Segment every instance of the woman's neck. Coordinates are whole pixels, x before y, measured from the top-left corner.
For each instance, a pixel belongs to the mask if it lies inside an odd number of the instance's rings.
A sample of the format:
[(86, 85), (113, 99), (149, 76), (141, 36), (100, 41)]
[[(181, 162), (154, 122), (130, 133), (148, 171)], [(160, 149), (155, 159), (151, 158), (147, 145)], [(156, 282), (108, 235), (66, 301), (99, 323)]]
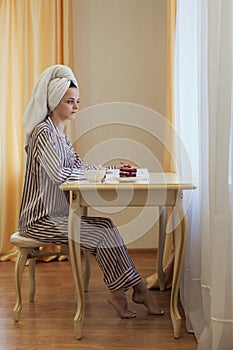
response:
[(64, 132), (64, 130), (66, 122), (58, 118), (57, 117), (56, 115), (52, 113), (50, 117), (52, 121), (58, 129), (61, 134), (65, 133)]

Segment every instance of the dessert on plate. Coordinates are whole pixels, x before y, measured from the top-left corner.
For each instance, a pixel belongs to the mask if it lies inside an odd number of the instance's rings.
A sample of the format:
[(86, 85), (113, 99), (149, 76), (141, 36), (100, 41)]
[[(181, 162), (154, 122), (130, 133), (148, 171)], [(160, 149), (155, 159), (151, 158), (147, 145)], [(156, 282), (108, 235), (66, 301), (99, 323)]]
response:
[(119, 169), (119, 175), (121, 178), (124, 177), (136, 177), (137, 175), (137, 168), (136, 168), (132, 166), (130, 165), (132, 164), (123, 164)]

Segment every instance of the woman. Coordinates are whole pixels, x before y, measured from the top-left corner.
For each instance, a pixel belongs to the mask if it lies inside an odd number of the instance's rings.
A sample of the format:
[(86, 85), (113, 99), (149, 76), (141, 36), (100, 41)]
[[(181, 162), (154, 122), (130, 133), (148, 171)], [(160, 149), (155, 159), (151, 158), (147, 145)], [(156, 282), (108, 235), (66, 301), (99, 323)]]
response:
[[(24, 123), (27, 134), (26, 144), (27, 160), (25, 179), (19, 221), (19, 231), (22, 236), (55, 243), (68, 243), (68, 214), (69, 206), (68, 201), (63, 192), (59, 189), (59, 185), (66, 180), (77, 179), (82, 176), (85, 169), (97, 168), (93, 165), (85, 164), (75, 152), (64, 130), (66, 123), (74, 118), (79, 108), (79, 90), (77, 82), (70, 68), (60, 65), (55, 65), (45, 70), (41, 75), (33, 91), (31, 99), (24, 115)], [(127, 301), (125, 292), (131, 287), (133, 288), (132, 300), (136, 303), (143, 304), (147, 307), (149, 314), (161, 315), (165, 313), (157, 308), (140, 276), (136, 271), (119, 232), (110, 219), (99, 217), (81, 217), (81, 247), (90, 251), (95, 257), (104, 275), (104, 280), (109, 290), (107, 300), (115, 309), (121, 318), (131, 318), (136, 316), (135, 312), (128, 309)]]

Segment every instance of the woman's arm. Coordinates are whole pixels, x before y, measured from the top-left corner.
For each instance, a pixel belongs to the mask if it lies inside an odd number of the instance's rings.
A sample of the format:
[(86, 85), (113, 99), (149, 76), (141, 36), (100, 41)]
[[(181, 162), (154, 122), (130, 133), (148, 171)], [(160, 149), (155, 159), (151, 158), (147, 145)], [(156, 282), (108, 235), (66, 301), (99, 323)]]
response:
[(58, 138), (52, 134), (49, 129), (43, 129), (37, 136), (37, 140), (35, 146), (37, 159), (40, 164), (53, 182), (57, 184), (60, 184), (67, 180), (76, 180), (83, 177), (83, 173), (85, 169), (95, 168), (95, 165), (86, 165), (78, 156), (71, 147), (68, 151), (65, 146), (63, 146), (61, 142), (58, 142)]
[(92, 164), (88, 164), (83, 161), (75, 151), (70, 141), (68, 139), (68, 142), (70, 149), (74, 156), (74, 162), (73, 169), (72, 173), (69, 178), (70, 180), (74, 179), (75, 181), (75, 177), (78, 175), (76, 174), (82, 174), (82, 176), (84, 175), (84, 171), (87, 170), (98, 169), (98, 167), (96, 165)]

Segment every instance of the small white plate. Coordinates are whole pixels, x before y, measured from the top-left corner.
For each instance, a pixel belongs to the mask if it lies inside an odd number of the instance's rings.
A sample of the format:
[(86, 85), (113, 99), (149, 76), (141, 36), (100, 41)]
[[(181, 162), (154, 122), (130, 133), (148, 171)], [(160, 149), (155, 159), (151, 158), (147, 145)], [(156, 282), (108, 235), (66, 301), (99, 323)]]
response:
[(116, 176), (118, 177), (113, 177), (114, 179), (120, 182), (134, 182), (144, 179), (144, 177), (143, 176), (129, 177), (122, 177)]

